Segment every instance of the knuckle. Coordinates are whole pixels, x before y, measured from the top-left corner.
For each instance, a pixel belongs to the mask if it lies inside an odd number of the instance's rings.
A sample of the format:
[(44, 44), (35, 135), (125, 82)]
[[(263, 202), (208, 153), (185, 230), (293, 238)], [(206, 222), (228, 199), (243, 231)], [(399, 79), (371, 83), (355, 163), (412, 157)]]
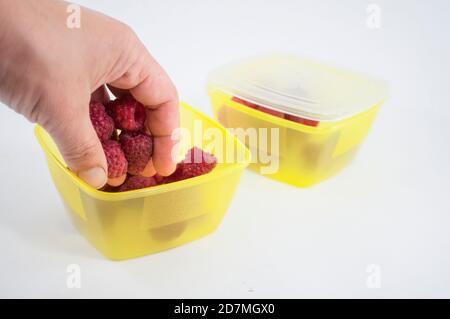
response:
[(130, 84), (134, 86), (138, 84), (140, 81), (140, 74), (136, 69), (135, 67), (132, 67), (126, 71), (121, 77), (122, 81), (123, 81)]
[(140, 54), (140, 46), (141, 44), (135, 32), (126, 24), (122, 22), (117, 22), (116, 26), (114, 42), (111, 50), (115, 53), (115, 57), (113, 58), (111, 74), (108, 78), (115, 80), (119, 78), (123, 81), (128, 81), (133, 80), (137, 77), (136, 75), (137, 71), (135, 70)]

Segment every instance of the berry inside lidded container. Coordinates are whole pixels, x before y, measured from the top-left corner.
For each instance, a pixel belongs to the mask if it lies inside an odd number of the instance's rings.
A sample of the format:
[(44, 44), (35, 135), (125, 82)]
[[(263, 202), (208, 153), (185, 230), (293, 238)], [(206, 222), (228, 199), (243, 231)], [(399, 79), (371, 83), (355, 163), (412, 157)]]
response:
[(274, 54), (244, 60), (222, 66), (209, 74), (206, 87), (210, 98), (215, 116), (222, 125), (231, 130), (245, 143), (252, 153), (252, 161), (250, 168), (268, 177), (296, 186), (305, 187), (313, 185), (333, 175), (349, 164), (354, 157), (358, 147), (366, 136), (379, 108), (387, 97), (387, 87), (385, 82), (359, 73), (327, 65), (311, 60), (288, 54)]

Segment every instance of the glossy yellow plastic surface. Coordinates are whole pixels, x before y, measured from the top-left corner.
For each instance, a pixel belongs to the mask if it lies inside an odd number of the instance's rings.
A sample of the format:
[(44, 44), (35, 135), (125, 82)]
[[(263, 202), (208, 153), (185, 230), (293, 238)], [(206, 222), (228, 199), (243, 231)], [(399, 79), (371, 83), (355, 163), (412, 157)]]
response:
[[(107, 193), (92, 188), (86, 184), (67, 168), (50, 136), (38, 125), (35, 129), (35, 134), (45, 153), (50, 173), (68, 211), (78, 229), (100, 252), (111, 259), (121, 260), (158, 252), (181, 245), (211, 233), (218, 227), (230, 203), (242, 172), (250, 160), (250, 154), (243, 144), (219, 125), (185, 104), (181, 103), (180, 108), (181, 127), (192, 132), (200, 122), (204, 130), (212, 128), (230, 140), (234, 148), (244, 154), (242, 160), (231, 163), (219, 163), (213, 171), (208, 174), (178, 182), (137, 190), (120, 193)], [(183, 152), (193, 146), (204, 147), (205, 141), (199, 140), (182, 139), (183, 143), (180, 148)], [(221, 149), (215, 152), (227, 152), (226, 145)]]
[[(359, 146), (366, 136), (374, 120), (381, 103), (375, 105), (366, 111), (349, 118), (335, 122), (322, 122), (316, 127), (308, 126), (273, 116), (243, 105), (231, 100), (232, 96), (218, 89), (208, 91), (210, 97), (214, 113), (219, 122), (227, 128), (241, 128), (245, 130), (249, 128), (268, 128), (267, 138), (270, 142), (270, 128), (278, 128), (279, 136), (279, 170), (272, 174), (265, 174), (267, 177), (300, 187), (308, 187), (332, 176), (349, 164), (354, 157)], [(252, 153), (253, 160), (249, 168), (261, 174), (261, 167), (267, 165), (259, 161), (258, 153), (262, 150), (248, 144), (248, 139), (241, 141), (246, 143)]]

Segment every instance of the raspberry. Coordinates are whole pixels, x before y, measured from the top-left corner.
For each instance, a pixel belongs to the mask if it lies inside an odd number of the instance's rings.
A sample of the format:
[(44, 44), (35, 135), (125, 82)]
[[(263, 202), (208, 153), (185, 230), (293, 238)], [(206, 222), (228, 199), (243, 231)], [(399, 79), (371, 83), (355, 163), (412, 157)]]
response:
[(110, 103), (108, 107), (108, 112), (113, 119), (117, 128), (127, 131), (135, 132), (141, 130), (144, 126), (146, 118), (146, 112), (145, 108), (141, 103), (137, 101), (130, 95), (125, 96), (115, 100)]
[(177, 164), (177, 167), (174, 173), (163, 180), (166, 182), (173, 182), (182, 180), (202, 175), (208, 173), (213, 170), (217, 163), (217, 159), (213, 155), (202, 150), (196, 147), (194, 147), (188, 151), (185, 158), (182, 162)]
[(318, 121), (302, 118), (294, 115), (286, 114), (285, 117), (287, 120), (302, 124), (309, 126), (313, 126), (314, 127), (318, 126), (319, 122)]
[(259, 106), (258, 110), (259, 109), (262, 112), (269, 114), (276, 117), (283, 118), (284, 118), (285, 114), (282, 112), (271, 109), (265, 107)]
[(278, 117), (283, 118), (285, 114), (282, 112), (270, 109), (256, 104), (237, 97), (232, 97), (232, 100), (248, 107), (259, 110), (262, 112)]
[(89, 110), (90, 118), (93, 126), (100, 140), (103, 141), (108, 140), (111, 136), (114, 130), (114, 122), (112, 118), (106, 113), (105, 108), (103, 104), (99, 102), (91, 101), (90, 103)]
[(119, 137), (120, 143), (123, 151), (128, 162), (128, 173), (135, 175), (139, 175), (145, 168), (147, 164), (151, 158), (153, 149), (153, 142), (151, 137), (147, 134), (139, 132), (122, 132)]
[(234, 96), (233, 98), (232, 96), (232, 101), (234, 101), (246, 106), (247, 106), (254, 109), (259, 109), (260, 106), (251, 102), (245, 100)]
[(203, 167), (210, 166), (212, 170), (215, 166), (217, 162), (216, 158), (212, 154), (208, 153), (197, 147), (192, 147), (186, 154), (184, 159), (181, 163), (192, 164), (201, 164)]
[(158, 185), (163, 184), (164, 184), (165, 177), (156, 173), (153, 177)]
[(145, 188), (158, 185), (153, 177), (135, 176), (129, 175), (131, 176), (128, 176), (124, 183), (118, 188), (119, 193), (120, 192), (138, 189)]
[(282, 112), (270, 109), (253, 103), (240, 98), (234, 96), (233, 98), (232, 96), (232, 101), (234, 101), (251, 108), (259, 110), (262, 112), (281, 118), (284, 118), (290, 121), (291, 121), (305, 125), (314, 127), (318, 126), (319, 122), (319, 121), (312, 120), (303, 118), (293, 115), (289, 114), (285, 114)]
[(117, 187), (115, 187), (111, 186), (107, 184), (99, 190), (102, 190), (100, 191), (107, 192), (117, 192)]
[(127, 173), (127, 168), (128, 164), (124, 154), (121, 148), (119, 142), (111, 140), (106, 141), (102, 142), (103, 149), (107, 160), (108, 170), (108, 178), (116, 178), (122, 176)]

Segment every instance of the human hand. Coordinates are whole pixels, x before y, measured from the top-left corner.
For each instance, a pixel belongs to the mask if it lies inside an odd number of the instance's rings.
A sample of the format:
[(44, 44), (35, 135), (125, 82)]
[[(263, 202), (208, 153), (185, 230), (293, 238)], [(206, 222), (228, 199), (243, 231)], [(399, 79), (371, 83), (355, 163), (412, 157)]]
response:
[(105, 87), (106, 83), (117, 96), (128, 91), (147, 108), (147, 127), (154, 139), (153, 164), (156, 171), (161, 175), (170, 175), (176, 167), (170, 152), (177, 141), (172, 139), (172, 131), (178, 127), (179, 121), (177, 92), (167, 74), (148, 52), (131, 29), (122, 23), (94, 11), (82, 7), (80, 28), (69, 28), (66, 24), (68, 4), (62, 1), (50, 0), (35, 1), (25, 0), (18, 1), (0, 0), (0, 100), (31, 121), (42, 125), (55, 141), (67, 165), (82, 179), (95, 188), (101, 188), (107, 181), (107, 166), (102, 147), (89, 119), (89, 103), (91, 99), (103, 101), (107, 98)]

